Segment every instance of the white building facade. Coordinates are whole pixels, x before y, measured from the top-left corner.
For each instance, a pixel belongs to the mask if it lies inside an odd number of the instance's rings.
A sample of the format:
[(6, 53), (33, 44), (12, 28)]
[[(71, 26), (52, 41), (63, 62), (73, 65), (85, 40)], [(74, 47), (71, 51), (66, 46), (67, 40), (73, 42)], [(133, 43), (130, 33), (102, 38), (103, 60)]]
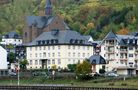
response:
[(47, 62), (47, 68), (51, 68), (54, 65), (56, 65), (57, 68), (67, 68), (67, 65), (70, 64), (78, 64), (76, 63), (81, 62), (86, 59), (88, 59), (92, 54), (93, 56), (93, 48), (92, 44), (89, 43), (89, 38), (87, 36), (83, 36), (78, 33), (74, 31), (68, 30), (64, 31), (60, 31), (56, 30), (58, 31), (51, 31), (42, 33), (41, 35), (29, 44), (26, 47), (27, 57), (27, 61), (28, 59), (29, 64), (27, 68), (30, 69), (37, 69), (42, 68), (42, 60), (46, 60)]
[(22, 44), (22, 40), (20, 36), (15, 32), (10, 32), (6, 34), (7, 35), (2, 36), (2, 41), (0, 43), (4, 45), (21, 45)]
[(1, 45), (0, 48), (0, 70), (4, 70), (8, 69), (7, 54), (7, 52)]
[(101, 44), (101, 52), (100, 54), (106, 59), (107, 63), (106, 67), (106, 71), (115, 71), (119, 74), (126, 75), (133, 75), (138, 74), (138, 52), (137, 54), (138, 48), (138, 36), (132, 35), (120, 35), (114, 34), (111, 30), (108, 34), (103, 40)]

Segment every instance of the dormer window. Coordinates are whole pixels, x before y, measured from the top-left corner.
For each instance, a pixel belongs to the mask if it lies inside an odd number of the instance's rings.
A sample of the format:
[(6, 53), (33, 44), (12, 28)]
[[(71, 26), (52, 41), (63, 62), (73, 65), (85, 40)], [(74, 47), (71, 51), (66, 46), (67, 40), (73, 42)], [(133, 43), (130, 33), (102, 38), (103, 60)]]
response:
[(83, 40), (80, 40), (80, 44), (83, 44)]
[(79, 43), (78, 42), (78, 40), (75, 40), (75, 44)]
[(57, 38), (55, 41), (56, 45), (58, 42)]
[(51, 43), (49, 42), (51, 41), (47, 40), (47, 44)]
[(71, 45), (73, 43), (73, 39), (71, 39), (70, 41)]
[(42, 42), (43, 46), (45, 43), (44, 39)]
[(41, 43), (41, 41), (36, 42), (38, 43), (39, 46)]
[(52, 38), (51, 43), (52, 44), (54, 44), (54, 40)]

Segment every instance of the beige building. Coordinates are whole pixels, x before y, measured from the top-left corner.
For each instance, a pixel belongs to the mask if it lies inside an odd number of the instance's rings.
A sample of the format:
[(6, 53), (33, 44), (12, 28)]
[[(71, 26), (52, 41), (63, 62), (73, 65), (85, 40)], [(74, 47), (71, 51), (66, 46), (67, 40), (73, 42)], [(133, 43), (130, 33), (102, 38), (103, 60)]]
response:
[(68, 30), (63, 30), (65, 31), (57, 30), (53, 30), (51, 31), (42, 33), (42, 34), (31, 42), (32, 43), (27, 44), (27, 50), (26, 48), (27, 55), (27, 59), (29, 63), (30, 64), (26, 67), (29, 69), (35, 69), (42, 68), (43, 66), (42, 61), (45, 60), (46, 62), (46, 66), (47, 68), (51, 68), (54, 65), (56, 65), (57, 68), (67, 68), (67, 65), (70, 64), (75, 64), (79, 62), (81, 62), (87, 58), (89, 58), (92, 54), (93, 56), (93, 47), (91, 43), (92, 39), (93, 41), (92, 37), (88, 36), (83, 36), (78, 33), (79, 32)]

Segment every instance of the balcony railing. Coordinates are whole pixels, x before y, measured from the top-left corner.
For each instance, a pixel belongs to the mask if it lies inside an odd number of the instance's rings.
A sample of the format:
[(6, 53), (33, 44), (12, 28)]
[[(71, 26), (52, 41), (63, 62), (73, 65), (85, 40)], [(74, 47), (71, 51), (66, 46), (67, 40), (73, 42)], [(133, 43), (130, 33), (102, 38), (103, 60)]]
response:
[(120, 49), (120, 53), (127, 53), (127, 50), (125, 49)]

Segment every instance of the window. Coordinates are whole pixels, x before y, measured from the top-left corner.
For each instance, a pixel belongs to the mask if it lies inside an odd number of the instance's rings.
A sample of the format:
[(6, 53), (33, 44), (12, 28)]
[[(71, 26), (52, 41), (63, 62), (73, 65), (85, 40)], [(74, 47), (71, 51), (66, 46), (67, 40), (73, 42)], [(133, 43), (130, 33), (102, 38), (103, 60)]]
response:
[(122, 64), (125, 62), (121, 61), (119, 62)]
[(55, 53), (52, 53), (53, 58), (55, 55)]
[(53, 51), (55, 48), (53, 45), (52, 47)]
[(32, 51), (32, 47), (30, 47), (30, 51)]
[(46, 47), (44, 45), (44, 50), (46, 50)]
[(39, 60), (39, 65), (42, 65), (42, 60)]
[(37, 57), (37, 53), (35, 53), (35, 57)]
[(73, 49), (75, 49), (75, 46), (73, 46)]
[(48, 46), (48, 50), (50, 50), (50, 46)]
[(129, 57), (133, 57), (133, 54), (129, 54)]
[(87, 50), (89, 50), (89, 46), (87, 46)]
[(41, 46), (40, 45), (39, 50), (41, 50)]
[(133, 50), (133, 47), (129, 47), (129, 50)]
[(84, 52), (82, 56), (85, 57), (85, 53)]
[(37, 47), (35, 47), (35, 50), (37, 50)]
[(80, 46), (78, 46), (78, 49), (80, 49)]
[(85, 50), (85, 46), (83, 46), (83, 50)]
[(55, 64), (55, 60), (53, 58), (52, 63), (53, 64)]
[(75, 60), (73, 60), (73, 64), (75, 64)]
[(38, 65), (38, 60), (35, 60), (35, 65)]
[(41, 56), (39, 57), (42, 57), (42, 53), (38, 54)]
[(115, 55), (118, 56), (118, 54)]
[(59, 51), (60, 50), (60, 46), (58, 46)]
[(70, 45), (69, 44), (68, 49), (70, 49)]
[(61, 60), (59, 58), (58, 60), (58, 64), (61, 64)]
[(75, 57), (75, 51), (73, 54), (73, 57)]
[(31, 59), (30, 61), (30, 65), (32, 65), (33, 64)]
[(87, 54), (88, 58), (90, 55), (88, 52)]
[(30, 54), (30, 57), (32, 57), (32, 54)]
[(50, 60), (48, 60), (48, 64), (51, 64)]
[(68, 63), (69, 62), (72, 60), (68, 59)]
[(50, 57), (50, 53), (48, 53), (49, 58)]
[(44, 51), (43, 56), (44, 57), (46, 57), (46, 53)]
[(80, 57), (80, 53), (78, 53), (78, 57)]
[(71, 54), (72, 53), (68, 52), (68, 56), (71, 56)]
[(58, 52), (58, 56), (60, 57), (60, 52)]

